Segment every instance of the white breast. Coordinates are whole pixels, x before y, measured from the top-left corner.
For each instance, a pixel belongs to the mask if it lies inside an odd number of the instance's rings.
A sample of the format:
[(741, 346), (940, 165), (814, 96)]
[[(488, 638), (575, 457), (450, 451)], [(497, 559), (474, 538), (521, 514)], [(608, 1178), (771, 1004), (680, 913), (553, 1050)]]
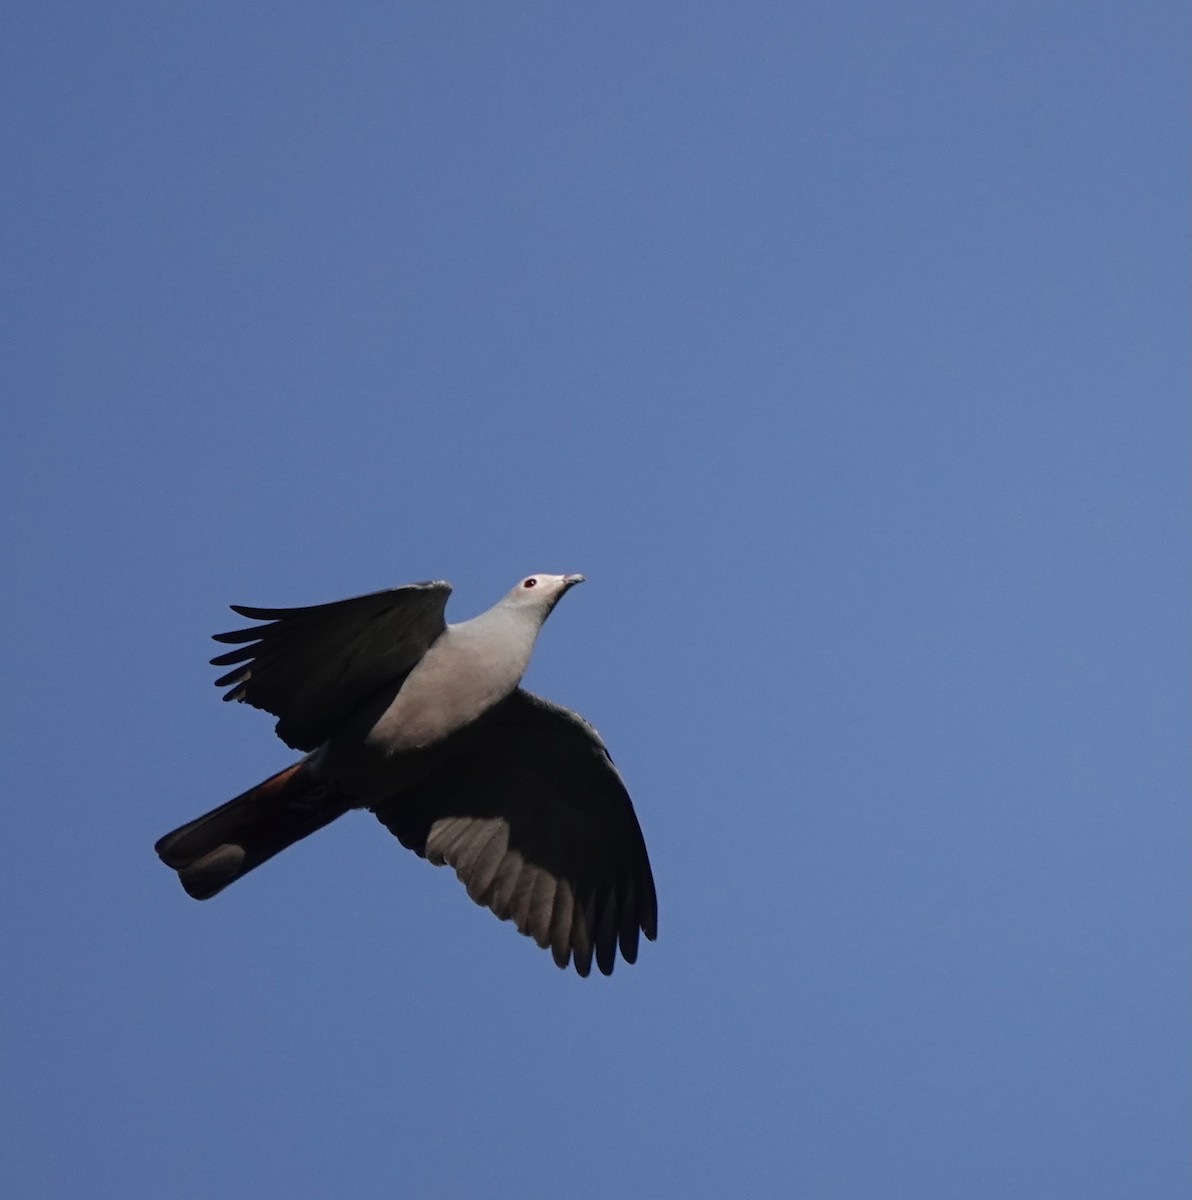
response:
[(521, 614), (492, 610), (473, 620), (448, 627), (406, 679), (397, 695), (369, 733), (367, 742), (389, 754), (429, 746), (472, 722), (516, 688), (527, 666), (539, 625)]

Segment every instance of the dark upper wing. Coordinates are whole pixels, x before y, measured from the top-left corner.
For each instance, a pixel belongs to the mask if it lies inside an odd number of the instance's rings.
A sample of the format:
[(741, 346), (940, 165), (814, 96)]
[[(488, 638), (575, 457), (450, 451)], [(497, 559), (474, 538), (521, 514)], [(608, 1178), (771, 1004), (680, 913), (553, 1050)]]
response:
[(593, 955), (602, 973), (612, 974), (618, 944), (627, 963), (636, 960), (640, 932), (653, 941), (657, 924), (656, 894), (643, 836), (624, 785), (596, 731), (575, 713), (518, 689), (477, 724), (458, 736), (443, 762), (422, 782), (375, 809), (378, 818), (408, 847), (437, 865), (451, 864), (472, 898), (552, 951), (555, 962), (564, 969), (571, 959), (581, 977), (589, 973)]
[(350, 713), (372, 694), (408, 673), (445, 628), (444, 609), (452, 588), (446, 582), (436, 581), (400, 587), (336, 602), (303, 608), (277, 609), (231, 606), (237, 614), (268, 624), (214, 635), (215, 641), (243, 645), (210, 661), (217, 666), (239, 665), (215, 682), (230, 689), (223, 699), (243, 701), (278, 716), (277, 733), (290, 747), (309, 751), (319, 746)]

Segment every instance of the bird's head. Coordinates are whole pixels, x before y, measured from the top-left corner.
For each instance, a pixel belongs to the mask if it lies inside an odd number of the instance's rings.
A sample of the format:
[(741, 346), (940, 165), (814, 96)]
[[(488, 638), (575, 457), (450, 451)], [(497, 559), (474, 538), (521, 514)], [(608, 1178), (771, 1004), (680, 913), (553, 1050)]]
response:
[(512, 608), (533, 610), (542, 613), (544, 619), (565, 592), (575, 585), (584, 581), (585, 577), (580, 574), (560, 575), (537, 573), (521, 579), (505, 596), (504, 603)]

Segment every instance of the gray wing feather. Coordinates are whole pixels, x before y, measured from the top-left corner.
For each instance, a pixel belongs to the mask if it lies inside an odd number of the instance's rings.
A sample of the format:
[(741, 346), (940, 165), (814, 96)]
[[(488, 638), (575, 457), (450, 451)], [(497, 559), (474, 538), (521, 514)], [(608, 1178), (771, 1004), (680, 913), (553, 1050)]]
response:
[(580, 975), (588, 975), (594, 957), (600, 972), (611, 975), (618, 951), (629, 964), (636, 960), (640, 933), (653, 941), (657, 930), (657, 899), (645, 843), (627, 791), (596, 731), (575, 713), (519, 689), (475, 725), (455, 736), (440, 765), (423, 781), (373, 810), (403, 844), (437, 865), (451, 864), (472, 898), (548, 949), (560, 968), (572, 963)]
[(283, 609), (231, 605), (239, 615), (267, 623), (215, 635), (214, 640), (239, 647), (210, 660), (215, 666), (237, 665), (215, 682), (228, 690), (223, 699), (241, 701), (278, 716), (277, 735), (295, 750), (315, 750), (362, 703), (385, 686), (403, 679), (445, 629), (444, 607), (452, 589), (446, 582), (436, 581), (405, 586), (318, 606)]

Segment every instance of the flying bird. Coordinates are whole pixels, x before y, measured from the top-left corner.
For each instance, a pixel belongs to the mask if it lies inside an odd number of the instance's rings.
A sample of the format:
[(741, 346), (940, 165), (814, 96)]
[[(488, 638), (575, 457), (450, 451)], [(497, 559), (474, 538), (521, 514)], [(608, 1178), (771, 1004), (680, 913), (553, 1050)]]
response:
[(154, 849), (192, 898), (208, 899), (281, 851), (353, 809), (370, 809), (404, 846), (436, 865), (451, 865), (473, 899), (551, 952), (556, 965), (588, 976), (593, 960), (604, 975), (612, 974), (618, 949), (627, 963), (636, 961), (640, 934), (655, 939), (658, 904), (646, 847), (628, 792), (599, 735), (581, 716), (519, 687), (542, 624), (562, 596), (584, 576), (537, 574), (522, 579), (489, 610), (470, 620), (448, 625), (443, 614), (452, 586), (440, 580), (403, 586), (327, 604), (301, 608), (230, 607), (257, 625), (215, 635), (215, 641), (235, 647), (210, 661), (232, 669), (216, 681), (229, 701), (241, 701), (275, 715), (277, 736), (306, 756), (246, 792), (160, 838)]

